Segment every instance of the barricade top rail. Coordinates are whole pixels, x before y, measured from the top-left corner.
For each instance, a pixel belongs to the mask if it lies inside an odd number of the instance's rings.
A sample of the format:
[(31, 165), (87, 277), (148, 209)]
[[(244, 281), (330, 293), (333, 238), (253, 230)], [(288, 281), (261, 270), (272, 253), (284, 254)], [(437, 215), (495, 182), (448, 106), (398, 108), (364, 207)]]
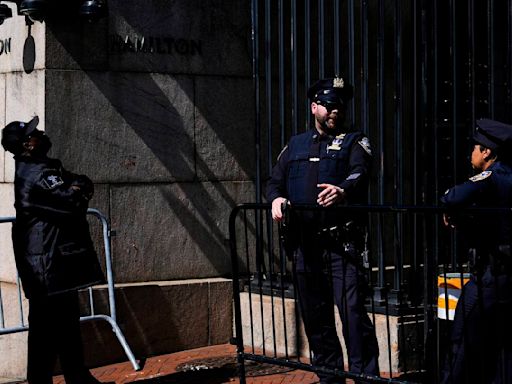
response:
[[(101, 320), (106, 321), (110, 324), (114, 333), (125, 352), (133, 367), (137, 371), (141, 369), (117, 322), (114, 278), (112, 264), (111, 246), (110, 242), (111, 238), (111, 232), (109, 220), (102, 212), (94, 208), (88, 208), (87, 214), (96, 217), (100, 222), (102, 227), (103, 247), (105, 258), (105, 264), (109, 305), (109, 314), (101, 314), (95, 313), (93, 296), (91, 287), (87, 288), (89, 292), (89, 297), (90, 315), (80, 317), (81, 321)], [(4, 312), (0, 286), (0, 335), (27, 331), (28, 327), (25, 323), (24, 319), (22, 301), (22, 293), (18, 278), (17, 277), (18, 293), (18, 297), (20, 316), (20, 322), (17, 326), (6, 328), (4, 320)], [(0, 217), (0, 223), (7, 223), (17, 221), (15, 216)]]
[[(399, 212), (422, 213), (434, 213), (455, 212), (453, 211), (468, 213), (499, 212), (512, 212), (512, 207), (500, 207), (496, 206), (482, 207), (454, 207), (418, 205), (338, 205), (327, 207), (323, 207), (313, 204), (294, 204), (289, 207), (297, 211), (311, 210), (317, 211), (328, 210), (357, 211), (371, 212), (394, 213)], [(231, 214), (237, 214), (240, 210), (255, 209), (266, 209), (271, 208), (271, 203), (242, 203), (237, 205), (236, 205)]]

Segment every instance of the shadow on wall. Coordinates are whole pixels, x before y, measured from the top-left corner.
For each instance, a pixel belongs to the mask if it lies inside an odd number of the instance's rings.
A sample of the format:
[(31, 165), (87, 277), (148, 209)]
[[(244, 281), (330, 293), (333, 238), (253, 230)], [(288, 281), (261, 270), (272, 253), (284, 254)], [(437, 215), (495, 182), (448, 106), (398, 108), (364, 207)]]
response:
[[(151, 62), (143, 69), (140, 62), (135, 70), (110, 71), (108, 30), (115, 27), (114, 23), (125, 23), (137, 33), (145, 35), (141, 29), (151, 24), (146, 16), (118, 5), (109, 8), (119, 13), (95, 25), (81, 25), (75, 20), (68, 19), (48, 24), (53, 36), (62, 48), (71, 59), (55, 70), (78, 64), (102, 96), (89, 102), (86, 86), (82, 88), (83, 103), (75, 100), (73, 107), (71, 102), (79, 91), (68, 84), (63, 86), (58, 100), (70, 102), (68, 113), (48, 114), (53, 127), (73, 126), (74, 140), (83, 144), (80, 155), (72, 154), (73, 149), (56, 146), (55, 151), (66, 165), (71, 158), (71, 168), (89, 163), (97, 165), (93, 179), (116, 185), (126, 183), (146, 184), (163, 183), (157, 189), (172, 213), (195, 244), (193, 252), (197, 254), (202, 251), (208, 259), (202, 268), (194, 270), (195, 275), (178, 277), (184, 278), (226, 275), (230, 273), (229, 252), (227, 245), (227, 220), (230, 210), (237, 202), (234, 197), (238, 189), (222, 181), (251, 181), (254, 173), (254, 148), (252, 91), (238, 89), (240, 77), (209, 76), (181, 75), (171, 76), (178, 90), (161, 89), (169, 84), (163, 80), (164, 75), (151, 73)], [(122, 156), (119, 152), (126, 148), (125, 137), (134, 134), (141, 140), (152, 155), (126, 160), (127, 154), (123, 164), (126, 168), (139, 167), (138, 174), (125, 173), (121, 178), (113, 173), (119, 168), (106, 166), (101, 155), (119, 160)], [(120, 281), (179, 278), (166, 275), (156, 262), (178, 251), (171, 243), (159, 248), (151, 249), (158, 253), (152, 267), (146, 268), (153, 273), (152, 277), (124, 275), (122, 267), (117, 269)], [(250, 31), (232, 26), (234, 37), (246, 43)], [(129, 206), (124, 207), (126, 214), (136, 214), (138, 201), (127, 199)], [(118, 254), (128, 259), (133, 249), (127, 244), (120, 244), (119, 238), (115, 241), (123, 247)], [(97, 135), (95, 144), (106, 141), (108, 148), (86, 144), (92, 140), (86, 138), (94, 127), (93, 135)], [(166, 240), (169, 228), (158, 228), (151, 236)], [(152, 208), (154, 214), (165, 214), (167, 209), (156, 206)], [(170, 188), (171, 182), (181, 182), (178, 188)], [(248, 69), (250, 65), (248, 52), (242, 52), (242, 56), (247, 58)], [(108, 121), (97, 121), (103, 117), (109, 117)], [(216, 22), (229, 24), (229, 19)], [(169, 28), (177, 28), (166, 20)], [(146, 267), (153, 262), (146, 258)], [(184, 73), (179, 68), (172, 73)], [(144, 275), (144, 268), (136, 271)], [(151, 156), (157, 159), (150, 164)], [(51, 47), (47, 54), (54, 54)], [(53, 68), (47, 68), (50, 76)]]
[[(209, 317), (208, 287), (206, 283), (198, 288), (190, 285), (159, 286), (155, 285), (146, 285), (144, 291), (135, 287), (120, 287), (116, 292), (119, 325), (125, 335), (129, 335), (130, 346), (136, 358), (159, 355), (207, 345), (209, 340)], [(84, 335), (91, 336), (84, 339), (85, 351), (95, 351), (87, 354), (87, 366), (96, 366), (103, 365), (108, 361), (121, 361), (126, 360), (123, 350), (106, 320), (82, 323), (82, 331)], [(105, 289), (94, 289), (95, 313), (108, 313), (108, 295)], [(200, 311), (193, 311), (187, 310), (187, 306), (194, 304)], [(82, 292), (82, 305), (87, 302), (86, 292)], [(181, 294), (184, 300), (176, 300), (176, 294)]]

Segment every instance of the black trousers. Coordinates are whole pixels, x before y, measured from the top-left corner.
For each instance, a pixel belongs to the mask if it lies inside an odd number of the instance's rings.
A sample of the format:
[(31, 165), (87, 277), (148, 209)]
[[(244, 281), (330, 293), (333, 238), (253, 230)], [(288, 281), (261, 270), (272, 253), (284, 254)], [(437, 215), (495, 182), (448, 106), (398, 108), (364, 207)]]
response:
[[(343, 336), (347, 349), (349, 370), (354, 373), (363, 373), (379, 375), (378, 357), (379, 353), (375, 330), (365, 308), (365, 300), (368, 289), (367, 280), (364, 273), (344, 252), (317, 248), (302, 249), (297, 253), (296, 272), (296, 281), (300, 306), (306, 333), (313, 355), (313, 364), (330, 368), (344, 369), (344, 361), (341, 345), (336, 332), (334, 312), (334, 303), (338, 309), (343, 325)], [(343, 379), (335, 379), (331, 375), (320, 373), (318, 375), (322, 383), (341, 383)]]
[(478, 275), (473, 275), (468, 283), (464, 286), (456, 308), (454, 320), (452, 327), (451, 345), (442, 374), (442, 384), (477, 383), (512, 384), (512, 330), (510, 324), (512, 313), (512, 278), (507, 274), (500, 274), (494, 275), (489, 266)]
[(96, 382), (84, 365), (84, 359), (82, 347), (82, 340), (80, 330), (80, 317), (78, 295), (75, 291), (47, 296), (34, 296), (29, 299), (28, 365), (27, 372), (29, 384), (49, 384), (53, 383), (52, 377), (57, 357), (58, 358), (67, 384), (87, 384)]

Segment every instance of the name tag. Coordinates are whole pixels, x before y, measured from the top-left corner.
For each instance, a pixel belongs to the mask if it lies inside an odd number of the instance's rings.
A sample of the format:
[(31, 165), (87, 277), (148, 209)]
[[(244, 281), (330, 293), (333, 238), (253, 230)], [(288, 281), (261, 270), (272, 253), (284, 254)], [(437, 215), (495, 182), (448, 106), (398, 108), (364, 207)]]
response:
[(316, 157), (309, 158), (309, 161), (312, 162), (319, 162), (320, 160), (321, 159), (317, 157)]

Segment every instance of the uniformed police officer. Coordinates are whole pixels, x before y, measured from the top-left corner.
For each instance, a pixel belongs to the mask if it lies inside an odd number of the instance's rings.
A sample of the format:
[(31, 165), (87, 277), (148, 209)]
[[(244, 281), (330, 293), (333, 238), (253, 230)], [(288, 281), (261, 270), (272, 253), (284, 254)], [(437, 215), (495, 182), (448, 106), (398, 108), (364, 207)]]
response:
[[(512, 126), (500, 122), (487, 119), (482, 119), (477, 121), (471, 160), (472, 168), (479, 173), (467, 181), (448, 190), (441, 199), (442, 204), (453, 209), (444, 215), (445, 225), (463, 230), (471, 249), (470, 254), (474, 255), (470, 261), (472, 272), (470, 280), (464, 287), (456, 308), (452, 331), (451, 346), (442, 376), (442, 383), (512, 383), (512, 332), (509, 324), (512, 313), (511, 251), (512, 239), (512, 216), (506, 211), (496, 208), (512, 208)], [(470, 217), (454, 210), (469, 207), (487, 208), (488, 212), (472, 213)]]
[(38, 119), (37, 115), (28, 123), (16, 121), (9, 124), (2, 130), (2, 146), (15, 155), (15, 198), (16, 222), (13, 228), (13, 240), (16, 263), (29, 305), (28, 364), (27, 370), (28, 382), (32, 384), (51, 384), (55, 362), (58, 356), (67, 384), (88, 384), (99, 383), (85, 367), (80, 332), (78, 289), (102, 282), (104, 278), (92, 243), (86, 218), (88, 203), (93, 193), (93, 184), (86, 176), (73, 174), (65, 170), (59, 160), (48, 158), (47, 154), (52, 144), (44, 132), (37, 129)]
[[(333, 303), (337, 305), (343, 324), (343, 333), (348, 352), (348, 365), (351, 372), (379, 375), (378, 348), (374, 327), (365, 310), (365, 296), (368, 288), (364, 269), (360, 261), (361, 239), (364, 234), (355, 218), (343, 217), (327, 210), (316, 214), (308, 212), (296, 218), (295, 233), (297, 242), (294, 257), (294, 265), (300, 306), (315, 365), (344, 370), (342, 351), (336, 332)], [(308, 96), (311, 101), (311, 112), (314, 117), (314, 127), (306, 132), (292, 137), (279, 156), (267, 188), (267, 198), (272, 204), (272, 218), (277, 221), (283, 220), (282, 204), (288, 204), (293, 208), (294, 204), (316, 204), (322, 207), (328, 207), (338, 204), (364, 203), (367, 199), (367, 185), (369, 168), (372, 155), (368, 138), (361, 132), (346, 132), (343, 126), (347, 104), (352, 97), (352, 87), (340, 77), (319, 80), (308, 91)], [(330, 375), (319, 373), (321, 383), (344, 382)]]

